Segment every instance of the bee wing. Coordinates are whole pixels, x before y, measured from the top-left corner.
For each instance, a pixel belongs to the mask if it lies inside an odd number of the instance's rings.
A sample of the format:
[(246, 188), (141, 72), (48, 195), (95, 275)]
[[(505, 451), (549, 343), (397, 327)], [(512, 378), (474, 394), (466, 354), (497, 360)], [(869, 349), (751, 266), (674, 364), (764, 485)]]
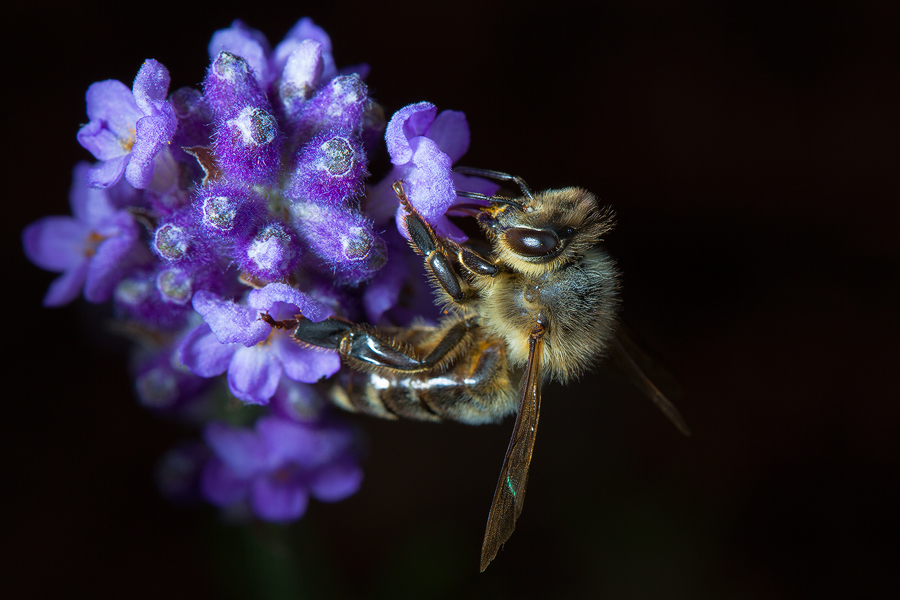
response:
[(481, 554), (480, 570), (483, 572), (495, 557), (501, 545), (507, 541), (513, 532), (518, 518), (522, 510), (528, 475), (539, 417), (542, 384), (541, 363), (545, 328), (538, 324), (532, 331), (529, 341), (529, 352), (527, 364), (522, 378), (518, 411), (512, 436), (506, 454), (491, 506)]
[(672, 378), (657, 366), (652, 359), (638, 347), (629, 334), (626, 328), (620, 324), (610, 345), (610, 353), (611, 357), (618, 367), (622, 369), (632, 382), (645, 394), (649, 397), (680, 432), (687, 436), (692, 435), (683, 417), (675, 406), (666, 396), (651, 380), (647, 372), (652, 371), (654, 375), (663, 380)]

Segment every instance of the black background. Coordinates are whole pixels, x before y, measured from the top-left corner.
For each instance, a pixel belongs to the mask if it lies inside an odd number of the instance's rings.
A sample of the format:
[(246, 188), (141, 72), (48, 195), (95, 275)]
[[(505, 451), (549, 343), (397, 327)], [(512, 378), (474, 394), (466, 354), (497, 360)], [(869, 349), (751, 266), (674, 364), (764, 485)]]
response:
[[(6, 222), (8, 368), (4, 416), (4, 582), (18, 595), (150, 597), (331, 597), (890, 598), (899, 593), (897, 484), (900, 467), (900, 412), (897, 389), (900, 288), (898, 157), (898, 3), (752, 2), (723, 3), (610, 2), (585, 11), (557, 3), (496, 5), (486, 2), (443, 2), (437, 9), (414, 3), (178, 3), (104, 4), (40, 11), (21, 4), (8, 15), (4, 57)], [(482, 530), (512, 423), (478, 428), (355, 419), (367, 438), (366, 479), (359, 495), (335, 505), (313, 504), (305, 520), (290, 530), (222, 526), (213, 508), (173, 508), (153, 488), (153, 463), (172, 443), (191, 434), (137, 406), (126, 369), (126, 344), (103, 329), (106, 309), (79, 301), (59, 310), (39, 307), (52, 275), (26, 263), (19, 238), (22, 227), (46, 214), (67, 214), (71, 166), (90, 157), (74, 138), (85, 117), (84, 92), (93, 81), (114, 78), (130, 84), (144, 58), (157, 58), (171, 70), (174, 89), (202, 81), (210, 35), (238, 17), (266, 33), (273, 45), (305, 14), (330, 33), (338, 65), (370, 63), (369, 91), (390, 113), (420, 99), (467, 113), (473, 145), (462, 163), (521, 174), (535, 189), (576, 185), (592, 190), (617, 210), (619, 224), (607, 242), (624, 273), (624, 318), (685, 388), (678, 404), (695, 434), (685, 439), (614, 371), (601, 368), (573, 386), (546, 388), (526, 507), (515, 534), (485, 574), (476, 573)]]

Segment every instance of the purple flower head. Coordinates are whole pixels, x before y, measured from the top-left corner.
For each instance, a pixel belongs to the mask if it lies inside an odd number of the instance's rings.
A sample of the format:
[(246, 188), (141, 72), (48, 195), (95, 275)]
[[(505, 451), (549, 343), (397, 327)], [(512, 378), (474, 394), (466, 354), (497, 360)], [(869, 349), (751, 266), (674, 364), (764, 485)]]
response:
[(223, 50), (214, 57), (203, 83), (203, 98), (208, 109), (216, 120), (221, 121), (236, 117), (246, 107), (267, 108), (269, 103), (264, 92), (256, 80), (249, 62), (241, 56)]
[(308, 143), (298, 155), (296, 166), (285, 195), (294, 200), (307, 200), (320, 204), (328, 204), (334, 206), (346, 206), (349, 200), (361, 195), (364, 190), (364, 181), (368, 174), (366, 156), (361, 140), (358, 135), (335, 133), (330, 131), (319, 134)]
[(295, 46), (286, 60), (278, 87), (278, 97), (281, 104), (280, 108), (282, 114), (298, 114), (302, 104), (312, 96), (323, 72), (322, 43), (313, 39), (306, 39), (301, 41)]
[(94, 303), (104, 302), (110, 298), (117, 283), (134, 266), (147, 263), (150, 257), (139, 241), (140, 228), (127, 210), (117, 210), (112, 201), (112, 190), (86, 188), (84, 176), (91, 167), (86, 163), (80, 163), (74, 169), (70, 200), (73, 216), (45, 217), (28, 226), (23, 233), (23, 244), (26, 255), (33, 263), (49, 271), (62, 272), (62, 276), (53, 282), (44, 299), (44, 306), (61, 306), (75, 298), (83, 286), (85, 299)]
[(324, 262), (323, 268), (333, 273), (343, 283), (358, 283), (370, 279), (385, 263), (387, 256), (387, 249), (383, 240), (375, 233), (372, 221), (353, 209), (333, 205), (310, 202), (296, 201), (289, 206), (300, 234), (304, 241)]
[(268, 406), (245, 411), (235, 420), (257, 419), (255, 427), (240, 429), (214, 423), (205, 429), (207, 445), (173, 451), (160, 469), (161, 487), (175, 498), (197, 497), (201, 478), (203, 496), (232, 510), (251, 510), (266, 520), (285, 521), (301, 516), (310, 495), (328, 501), (344, 498), (359, 488), (362, 474), (352, 454), (350, 431), (330, 421), (318, 381), (339, 372), (339, 353), (300, 345), (288, 332), (260, 319), (262, 312), (279, 321), (304, 316), (318, 323), (332, 314), (405, 324), (428, 294), (421, 258), (414, 257), (400, 233), (385, 225), (398, 203), (389, 185), (404, 178), (411, 201), (441, 228), (455, 194), (450, 166), (468, 146), (468, 128), (461, 113), (440, 113), (427, 104), (404, 108), (387, 130), (394, 170), (364, 203), (369, 152), (380, 145), (387, 121), (363, 82), (368, 66), (336, 68), (329, 36), (309, 19), (301, 19), (273, 50), (263, 34), (238, 21), (214, 35), (209, 47), (211, 60), (200, 91), (182, 87), (168, 98), (169, 72), (154, 59), (144, 62), (131, 89), (114, 80), (95, 83), (87, 92), (88, 122), (77, 138), (101, 162), (77, 167), (71, 195), (72, 216), (42, 219), (22, 232), (26, 255), (39, 266), (64, 273), (51, 286), (44, 303), (59, 306), (81, 292), (91, 303), (113, 298), (117, 320), (143, 342), (132, 364), (137, 397), (147, 408), (196, 423), (206, 422), (230, 398), (203, 394), (217, 376), (241, 402)]
[(216, 31), (213, 35), (208, 47), (210, 59), (215, 60), (223, 51), (243, 58), (249, 66), (260, 88), (265, 89), (268, 83), (269, 78), (267, 58), (271, 52), (271, 48), (267, 39), (263, 33), (248, 26), (240, 20), (235, 20), (229, 28)]
[(89, 123), (81, 128), (77, 136), (79, 143), (103, 163), (87, 172), (87, 183), (92, 187), (109, 188), (123, 177), (135, 188), (142, 189), (149, 187), (153, 179), (155, 158), (166, 149), (175, 132), (177, 121), (174, 110), (166, 99), (170, 79), (167, 69), (156, 60), (148, 59), (143, 64), (135, 79), (132, 91), (116, 79), (91, 84), (86, 95)]
[(239, 242), (236, 248), (236, 257), (242, 269), (262, 281), (276, 281), (285, 279), (291, 274), (301, 258), (301, 250), (297, 233), (286, 224), (279, 222), (271, 222), (263, 225), (258, 229), (253, 237)]
[[(176, 331), (183, 328), (193, 313), (189, 301), (184, 303), (173, 301), (181, 299), (182, 295), (175, 290), (159, 290), (159, 271), (140, 270), (133, 273), (119, 282), (115, 289), (113, 296), (117, 314), (121, 318), (133, 321), (141, 327), (154, 331)], [(192, 290), (196, 287), (192, 280), (191, 285)], [(163, 286), (169, 285), (164, 281)]]
[(208, 424), (203, 435), (214, 455), (205, 465), (201, 478), (201, 490), (206, 499), (219, 506), (225, 507), (248, 501), (252, 510), (260, 519), (279, 522), (295, 520), (305, 513), (310, 495), (321, 501), (330, 502), (341, 500), (357, 492), (362, 480), (362, 473), (352, 452), (353, 435), (347, 427), (331, 423), (302, 423), (273, 416), (259, 418), (253, 429), (236, 428), (218, 423)]
[(327, 308), (294, 288), (282, 283), (273, 283), (249, 293), (246, 306), (223, 300), (214, 294), (204, 291), (195, 292), (192, 305), (206, 323), (194, 329), (184, 339), (180, 348), (180, 360), (194, 373), (203, 377), (211, 377), (227, 372), (230, 391), (246, 403), (267, 404), (275, 392), (283, 375), (294, 381), (313, 383), (319, 379), (333, 374), (340, 368), (340, 359), (336, 352), (322, 351), (302, 347), (281, 330), (274, 330), (259, 318), (259, 313), (266, 312), (276, 319), (292, 318), (299, 313), (318, 323), (332, 313)]
[(177, 347), (167, 346), (155, 352), (149, 352), (138, 360), (135, 369), (135, 387), (140, 403), (153, 410), (171, 412), (177, 410), (181, 412), (204, 391), (209, 387), (210, 381), (192, 373), (179, 361)]
[(285, 114), (285, 120), (291, 134), (291, 149), (305, 144), (319, 133), (326, 131), (347, 135), (361, 133), (365, 113), (370, 102), (366, 85), (357, 74), (335, 77), (326, 85), (317, 91), (313, 97), (300, 105), (298, 112)]
[(194, 199), (193, 204), (198, 225), (205, 235), (227, 245), (240, 241), (246, 241), (254, 235), (266, 216), (265, 201), (256, 193), (244, 186), (218, 182), (200, 189)]
[(243, 57), (222, 50), (216, 57), (208, 70), (204, 85), (204, 99), (216, 122), (214, 134), (214, 150), (217, 162), (227, 180), (249, 184), (272, 185), (278, 176), (282, 138), (277, 120), (263, 90), (254, 77), (252, 67)]
[(319, 73), (315, 80), (309, 80), (313, 86), (320, 85), (334, 78), (338, 73), (332, 54), (332, 47), (330, 38), (324, 30), (313, 23), (312, 19), (306, 17), (299, 20), (286, 35), (284, 39), (275, 49), (269, 61), (269, 70), (276, 76), (280, 74), (283, 82), (285, 78), (290, 78), (288, 64), (293, 56), (300, 47), (306, 44), (308, 48), (303, 52), (309, 52), (311, 41), (317, 49), (315, 52), (319, 58), (315, 60), (320, 64), (316, 69)]

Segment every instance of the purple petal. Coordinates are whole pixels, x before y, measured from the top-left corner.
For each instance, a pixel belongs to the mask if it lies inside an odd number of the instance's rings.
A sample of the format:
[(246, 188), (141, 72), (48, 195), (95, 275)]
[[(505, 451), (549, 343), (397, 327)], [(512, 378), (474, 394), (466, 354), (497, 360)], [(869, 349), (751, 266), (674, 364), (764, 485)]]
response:
[(280, 359), (286, 375), (292, 380), (304, 383), (314, 383), (322, 378), (329, 377), (340, 369), (340, 358), (337, 352), (303, 347), (290, 339), (288, 335), (280, 335), (272, 344), (273, 350)]
[(294, 103), (304, 101), (312, 94), (321, 75), (323, 66), (321, 42), (308, 39), (297, 43), (285, 61), (281, 74), (282, 78), (279, 87), (279, 94), (288, 105), (289, 111), (294, 107)]
[(104, 231), (100, 232), (106, 239), (99, 243), (91, 260), (85, 284), (85, 298), (90, 302), (98, 303), (104, 302), (110, 298), (115, 287), (129, 269), (134, 263), (131, 253), (135, 250), (139, 235), (138, 226), (130, 214), (121, 210), (116, 216), (113, 223)]
[(82, 262), (73, 268), (67, 270), (64, 274), (53, 281), (50, 286), (43, 300), (43, 306), (48, 307), (52, 307), (61, 306), (68, 303), (78, 296), (88, 272), (89, 264), (89, 260), (85, 259)]
[(442, 216), (435, 222), (434, 227), (437, 234), (442, 237), (448, 238), (458, 243), (465, 243), (468, 239), (465, 233), (444, 215)]
[(394, 114), (387, 126), (385, 134), (385, 138), (392, 164), (401, 165), (408, 163), (412, 159), (413, 151), (410, 147), (409, 141), (413, 138), (424, 134), (430, 124), (434, 121), (437, 110), (433, 104), (426, 102), (422, 102), (415, 104), (409, 105), (401, 109)]
[(147, 116), (155, 113), (155, 105), (160, 102), (164, 102), (170, 85), (170, 77), (167, 68), (154, 59), (147, 59), (142, 65), (133, 83), (133, 97), (138, 108)]
[(271, 331), (271, 327), (258, 318), (258, 311), (244, 306), (239, 305), (232, 301), (225, 301), (216, 295), (205, 290), (199, 290), (193, 295), (192, 302), (193, 308), (204, 318), (220, 342), (224, 344), (233, 343), (241, 343), (248, 347), (252, 346), (265, 339)]
[(259, 311), (268, 311), (276, 318), (293, 318), (297, 313), (288, 307), (288, 314), (284, 316), (275, 312), (282, 307), (275, 305), (282, 303), (297, 308), (303, 316), (315, 322), (321, 321), (333, 314), (333, 310), (289, 285), (281, 283), (271, 283), (260, 289), (252, 290), (248, 297), (248, 304)]
[(145, 189), (150, 186), (154, 173), (155, 159), (158, 153), (167, 147), (175, 132), (177, 124), (177, 119), (171, 106), (165, 103), (163, 112), (158, 116), (150, 116), (141, 118), (136, 125), (136, 140), (132, 148), (130, 160), (126, 167), (125, 177), (128, 182), (137, 189)]
[(213, 456), (206, 463), (201, 474), (200, 487), (202, 495), (210, 502), (218, 506), (229, 506), (242, 500), (246, 495), (249, 484), (248, 480), (239, 476), (226, 465), (220, 458)]
[(202, 377), (211, 377), (220, 375), (226, 371), (233, 355), (238, 346), (230, 344), (221, 344), (205, 322), (194, 329), (185, 336), (178, 350), (179, 360), (193, 373)]
[(434, 120), (427, 132), (427, 136), (437, 142), (442, 151), (448, 155), (454, 164), (467, 152), (470, 142), (470, 130), (464, 113), (459, 111), (443, 110)]
[(131, 158), (131, 154), (129, 153), (110, 159), (98, 164), (87, 173), (86, 180), (87, 185), (92, 188), (107, 188), (111, 187), (120, 181)]
[(397, 304), (399, 297), (400, 291), (408, 275), (405, 257), (394, 257), (398, 253), (392, 252), (388, 263), (366, 287), (363, 293), (363, 302), (367, 319), (370, 323), (378, 324), (385, 312)]
[(105, 127), (120, 139), (127, 139), (133, 136), (133, 129), (137, 119), (143, 116), (135, 101), (132, 91), (122, 82), (115, 80), (107, 80), (92, 84), (88, 89), (86, 96), (88, 118), (92, 121), (104, 121)]
[(71, 268), (85, 261), (86, 239), (90, 232), (87, 226), (70, 217), (60, 216), (52, 216), (43, 218), (27, 226), (22, 234), (23, 246), (26, 255), (31, 262), (46, 270), (60, 272)]
[(223, 423), (213, 422), (206, 425), (203, 432), (204, 439), (213, 451), (236, 476), (245, 479), (269, 470), (274, 466), (267, 447), (254, 430), (234, 427)]
[[(116, 209), (110, 198), (112, 190), (92, 188), (87, 185), (86, 180), (88, 175), (92, 168), (88, 162), (79, 162), (73, 170), (73, 179), (69, 195), (73, 215), (81, 222), (92, 226), (96, 226), (106, 222), (114, 216)], [(129, 185), (123, 184), (125, 188), (131, 189)], [(121, 188), (115, 187), (117, 192)]]
[(274, 473), (273, 476), (255, 478), (250, 487), (250, 502), (255, 514), (265, 520), (279, 522), (290, 521), (300, 518), (305, 512), (308, 505), (308, 492), (304, 487), (292, 481), (284, 481)]
[(317, 473), (311, 485), (311, 493), (317, 500), (325, 502), (334, 502), (342, 500), (354, 494), (359, 488), (363, 479), (363, 471), (350, 456), (328, 466)]
[(290, 40), (299, 40), (312, 39), (318, 41), (322, 46), (324, 52), (332, 52), (332, 46), (330, 38), (325, 30), (315, 24), (312, 19), (308, 17), (304, 17), (297, 22), (287, 33), (282, 44)]
[(110, 160), (128, 153), (130, 144), (134, 134), (132, 123), (124, 133), (124, 137), (120, 137), (117, 133), (109, 129), (105, 121), (90, 121), (89, 123), (81, 127), (77, 134), (77, 140), (82, 146), (93, 154), (95, 158), (101, 161)]
[[(404, 176), (404, 189), (410, 202), (432, 226), (443, 215), (456, 198), (450, 169), (451, 165), (450, 158), (442, 152), (435, 141), (425, 137), (419, 137), (412, 140), (411, 147), (414, 153), (412, 160), (414, 165)], [(398, 215), (398, 228), (404, 231), (400, 217), (399, 210)]]
[(281, 363), (273, 354), (267, 346), (255, 346), (247, 348), (239, 346), (233, 356), (229, 366), (227, 378), (230, 390), (238, 398), (244, 402), (263, 405), (267, 404), (276, 391), (283, 372)]
[(260, 438), (266, 445), (273, 464), (280, 465), (291, 462), (303, 465), (313, 464), (318, 461), (321, 452), (318, 432), (311, 426), (273, 416), (266, 416), (259, 419), (256, 423), (255, 428)]

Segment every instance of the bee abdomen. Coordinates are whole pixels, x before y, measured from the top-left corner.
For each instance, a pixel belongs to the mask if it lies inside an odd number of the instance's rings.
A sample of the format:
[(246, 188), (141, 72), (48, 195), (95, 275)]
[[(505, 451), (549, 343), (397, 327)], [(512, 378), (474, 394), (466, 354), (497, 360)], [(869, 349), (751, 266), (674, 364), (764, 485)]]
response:
[(503, 342), (498, 340), (487, 342), (481, 341), (473, 351), (462, 357), (444, 371), (386, 375), (348, 371), (342, 374), (342, 382), (331, 390), (331, 399), (344, 409), (385, 418), (405, 418), (429, 421), (452, 420), (475, 424), (496, 421), (515, 410), (515, 404)]

